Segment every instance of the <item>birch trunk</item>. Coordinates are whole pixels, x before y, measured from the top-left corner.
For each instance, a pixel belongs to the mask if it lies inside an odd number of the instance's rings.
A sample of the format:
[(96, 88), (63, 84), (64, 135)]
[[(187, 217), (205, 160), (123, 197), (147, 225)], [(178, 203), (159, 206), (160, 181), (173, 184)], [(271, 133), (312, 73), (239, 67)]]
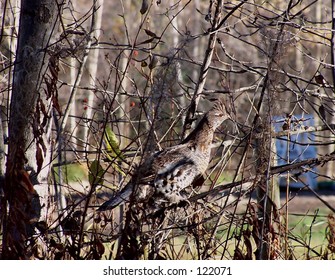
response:
[[(91, 26), (92, 34), (92, 38), (99, 40), (100, 35), (101, 31), (101, 26), (103, 10), (103, 6), (104, 0), (94, 0), (94, 12), (92, 15), (92, 21)], [(88, 73), (91, 84), (89, 85), (92, 89), (96, 87), (96, 79), (98, 70), (99, 48), (93, 48), (90, 52), (87, 62)], [(93, 115), (93, 109), (92, 111), (94, 105), (95, 95), (92, 91), (86, 93), (87, 95), (87, 102), (86, 117), (88, 121), (88, 125), (91, 122)], [(83, 139), (87, 144), (89, 141), (88, 136), (89, 132), (90, 125), (84, 126), (83, 135)], [(87, 145), (87, 152), (89, 149), (89, 145)]]
[(36, 110), (38, 102), (42, 102), (44, 92), (42, 88), (43, 78), (48, 66), (48, 55), (46, 51), (58, 21), (59, 3), (54, 0), (22, 0), (21, 7), (18, 41), (12, 88), (13, 88), (10, 106), (9, 139), (9, 144), (4, 193), (5, 199), (3, 209), (9, 209), (8, 213), (3, 217), (5, 226), (3, 234), (2, 258), (15, 259), (22, 259), (29, 258), (25, 248), (27, 239), (34, 231), (34, 224), (39, 220), (41, 212), (41, 204), (38, 194), (33, 186), (46, 181), (48, 168), (42, 168), (43, 158), (47, 156), (49, 143), (47, 142), (45, 132), (48, 128), (42, 127)]

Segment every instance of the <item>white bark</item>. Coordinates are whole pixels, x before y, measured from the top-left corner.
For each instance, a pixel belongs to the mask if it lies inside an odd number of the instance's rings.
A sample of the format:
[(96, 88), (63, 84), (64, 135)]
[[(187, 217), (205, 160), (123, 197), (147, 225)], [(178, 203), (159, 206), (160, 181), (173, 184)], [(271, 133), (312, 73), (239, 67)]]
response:
[[(100, 35), (101, 31), (101, 26), (103, 10), (103, 6), (104, 0), (94, 0), (94, 12), (92, 16), (91, 31), (92, 31), (91, 38), (93, 39), (99, 40)], [(99, 48), (93, 48), (90, 52), (87, 63), (87, 67), (90, 81), (90, 87), (95, 89), (96, 85), (96, 81), (98, 69), (99, 52)], [(87, 98), (87, 103), (86, 116), (87, 120), (91, 120), (93, 117), (93, 110), (94, 105), (95, 95), (92, 91), (86, 92)], [(89, 132), (89, 125), (90, 121), (88, 121), (88, 125), (84, 127), (83, 136), (83, 141), (89, 142), (88, 136)], [(89, 144), (86, 149), (89, 150)]]

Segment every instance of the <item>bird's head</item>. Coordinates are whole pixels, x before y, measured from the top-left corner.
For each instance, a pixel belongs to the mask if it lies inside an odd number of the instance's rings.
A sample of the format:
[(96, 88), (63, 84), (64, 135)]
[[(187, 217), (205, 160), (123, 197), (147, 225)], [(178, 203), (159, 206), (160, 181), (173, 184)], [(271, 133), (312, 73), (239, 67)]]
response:
[(207, 118), (210, 125), (215, 129), (219, 127), (223, 121), (227, 120), (228, 119), (232, 119), (224, 101), (225, 100), (219, 99), (217, 99), (214, 104), (212, 108), (212, 109), (207, 112)]

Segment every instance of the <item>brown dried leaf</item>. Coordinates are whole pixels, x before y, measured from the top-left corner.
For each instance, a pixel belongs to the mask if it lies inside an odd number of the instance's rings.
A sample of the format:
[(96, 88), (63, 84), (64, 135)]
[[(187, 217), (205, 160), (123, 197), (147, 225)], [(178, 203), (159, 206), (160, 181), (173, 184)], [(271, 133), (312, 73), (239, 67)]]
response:
[(51, 75), (53, 79), (53, 80), (57, 80), (58, 78), (59, 67), (58, 66), (58, 58), (55, 56), (50, 56), (49, 63), (49, 68)]
[(147, 65), (148, 65), (146, 61), (142, 61), (141, 63), (141, 67), (144, 67), (142, 68), (147, 67)]
[(136, 45), (138, 46), (143, 44), (147, 44), (153, 42), (151, 41), (155, 41), (153, 40), (156, 38), (152, 37), (148, 39), (143, 41)]
[(149, 36), (157, 39), (160, 39), (160, 37), (158, 36), (153, 32), (148, 29), (144, 29), (145, 33)]
[(252, 248), (251, 239), (250, 241), (251, 234), (249, 230), (245, 230), (243, 233), (244, 241), (246, 248), (247, 252), (245, 256), (245, 259), (250, 260), (252, 260)]
[(59, 104), (58, 102), (58, 98), (54, 95), (52, 95), (52, 102), (53, 106), (57, 111), (59, 114), (60, 115), (62, 115), (61, 109)]
[(39, 144), (37, 144), (36, 147), (36, 158), (37, 168), (37, 172), (38, 174), (41, 170), (43, 163), (44, 159), (43, 155), (42, 150)]
[(140, 12), (142, 15), (146, 13), (149, 7), (148, 0), (142, 0), (142, 4), (141, 7)]
[(100, 239), (97, 237), (96, 236), (95, 243), (95, 247), (99, 255), (101, 256), (103, 255), (105, 251), (105, 247), (104, 246)]
[(242, 252), (239, 248), (235, 248), (233, 259), (236, 260), (244, 260), (244, 256)]
[(36, 192), (35, 191), (32, 184), (28, 174), (27, 171), (23, 170), (19, 170), (18, 173), (18, 177), (20, 186), (24, 188), (27, 192), (32, 193)]

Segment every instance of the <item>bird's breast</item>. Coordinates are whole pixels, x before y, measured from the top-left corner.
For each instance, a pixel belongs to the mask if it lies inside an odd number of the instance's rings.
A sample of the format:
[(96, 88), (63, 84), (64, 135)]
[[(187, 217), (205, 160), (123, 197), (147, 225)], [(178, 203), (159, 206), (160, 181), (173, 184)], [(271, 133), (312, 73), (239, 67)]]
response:
[(166, 171), (158, 173), (154, 181), (154, 185), (157, 193), (161, 194), (168, 201), (176, 203), (183, 199), (182, 192), (185, 188), (189, 187), (193, 182), (194, 180), (200, 173), (195, 163), (191, 160), (190, 160), (178, 165), (173, 166), (173, 168), (169, 169), (163, 169)]

